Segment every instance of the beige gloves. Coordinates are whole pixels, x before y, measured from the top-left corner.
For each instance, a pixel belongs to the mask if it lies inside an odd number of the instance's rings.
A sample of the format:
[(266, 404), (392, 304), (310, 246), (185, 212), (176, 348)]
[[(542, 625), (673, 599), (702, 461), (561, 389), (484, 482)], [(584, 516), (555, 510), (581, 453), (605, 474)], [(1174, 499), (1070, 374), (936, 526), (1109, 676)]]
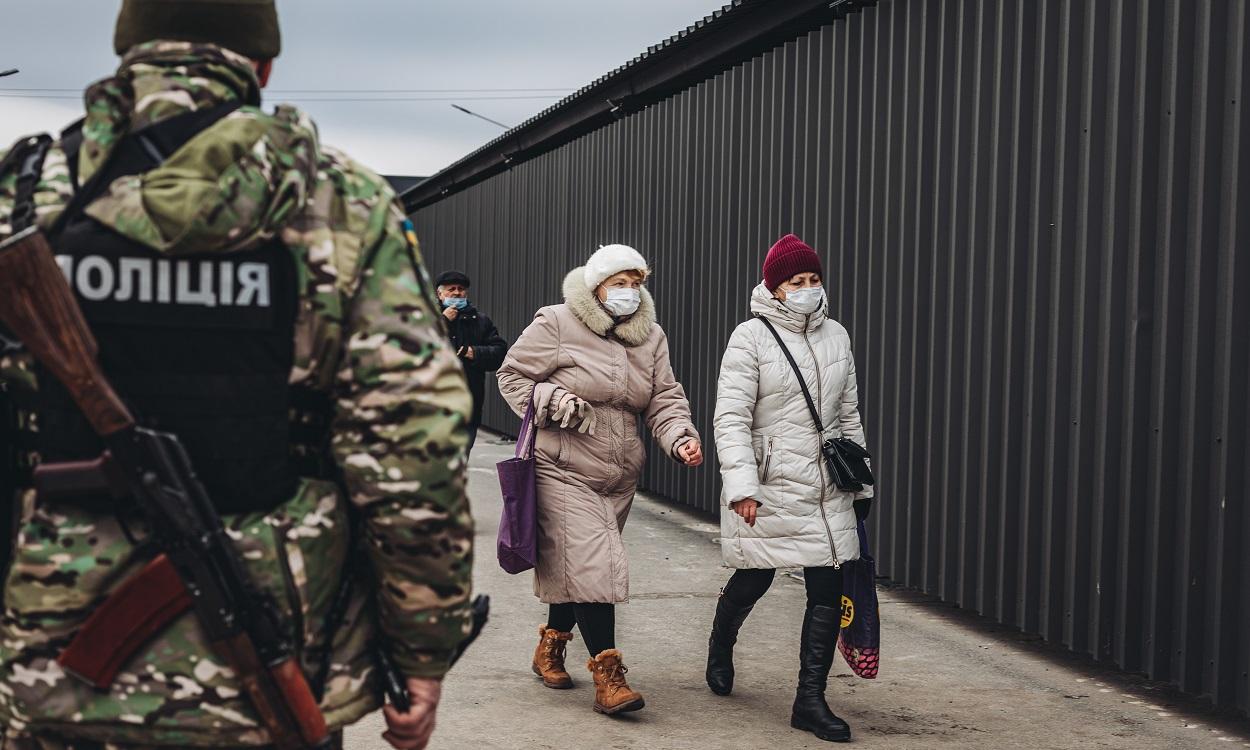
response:
[(580, 433), (594, 435), (594, 411), (590, 404), (574, 394), (566, 392), (560, 399), (551, 417), (552, 422), (564, 429), (574, 429)]

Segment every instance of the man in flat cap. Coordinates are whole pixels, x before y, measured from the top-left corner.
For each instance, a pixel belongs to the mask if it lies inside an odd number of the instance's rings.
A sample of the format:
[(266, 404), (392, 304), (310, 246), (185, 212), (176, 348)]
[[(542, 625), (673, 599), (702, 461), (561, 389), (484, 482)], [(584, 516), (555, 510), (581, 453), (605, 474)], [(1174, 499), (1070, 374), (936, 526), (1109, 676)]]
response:
[[(33, 137), (0, 154), (0, 243), (32, 223), (45, 230), (99, 345), (100, 365), (140, 422), (180, 437), (253, 584), (270, 609), (303, 675), (283, 677), (308, 684), (335, 747), (345, 726), (384, 706), (381, 674), (391, 674), (410, 695), (410, 711), (385, 706), (386, 739), (399, 750), (420, 750), (430, 741), (442, 679), (471, 626), (470, 594), (473, 527), (465, 491), (466, 450), (472, 401), (461, 366), (442, 329), (439, 307), (406, 218), (385, 180), (319, 140), (314, 124), (295, 107), (262, 111), (259, 98), (281, 46), (274, 0), (124, 0), (116, 31), (119, 71), (86, 90), (86, 117), (56, 138)], [(11, 468), (23, 479), (3, 507), (21, 507), (21, 534), (3, 563), (5, 616), (0, 624), (0, 744), (3, 750), (166, 747), (267, 747), (277, 743), (231, 666), (211, 647), (194, 612), (181, 615), (139, 644), (118, 643), (120, 670), (103, 690), (86, 684), (57, 661), (94, 611), (153, 558), (125, 498), (47, 496), (33, 490), (32, 465), (98, 456), (101, 443), (53, 381), (20, 346), (0, 346), (0, 391), (12, 402), (1, 428), (16, 436)]]
[(443, 314), (446, 318), (451, 342), (465, 369), (474, 404), (469, 426), (469, 451), (474, 446), (482, 418), (486, 373), (498, 370), (507, 355), (508, 343), (500, 334), (494, 323), (469, 300), (470, 278), (464, 272), (452, 270), (441, 273), (436, 282), (436, 293), (443, 307)]

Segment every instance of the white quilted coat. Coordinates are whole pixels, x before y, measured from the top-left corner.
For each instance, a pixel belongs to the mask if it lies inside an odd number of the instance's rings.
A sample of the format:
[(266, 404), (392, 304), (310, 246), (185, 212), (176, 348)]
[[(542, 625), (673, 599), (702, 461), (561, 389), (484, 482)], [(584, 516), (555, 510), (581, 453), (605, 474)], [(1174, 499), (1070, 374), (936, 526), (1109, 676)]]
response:
[[(827, 316), (827, 305), (808, 317), (790, 311), (761, 284), (752, 294), (752, 315), (766, 318), (774, 324), (802, 370), (827, 430), (823, 437), (818, 434), (795, 375), (778, 344), (763, 322), (755, 318), (736, 327), (722, 361), (714, 421), (716, 446), (723, 483), (721, 519), (722, 554), (727, 565), (734, 568), (827, 567), (860, 558), (853, 499), (872, 497), (872, 487), (855, 494), (836, 489), (820, 456), (823, 440), (841, 436), (866, 446), (858, 405), (856, 373), (849, 335), (843, 326)], [(761, 502), (755, 527), (749, 526), (728, 506), (747, 497)]]

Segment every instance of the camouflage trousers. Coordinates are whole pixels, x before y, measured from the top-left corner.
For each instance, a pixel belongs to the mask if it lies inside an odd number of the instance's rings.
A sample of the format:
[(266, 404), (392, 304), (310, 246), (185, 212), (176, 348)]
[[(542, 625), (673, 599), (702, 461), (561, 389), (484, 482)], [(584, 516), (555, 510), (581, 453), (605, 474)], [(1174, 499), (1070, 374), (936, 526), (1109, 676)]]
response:
[[(41, 735), (37, 736), (24, 736), (13, 739), (6, 739), (0, 734), (0, 750), (206, 750), (202, 748), (185, 748), (166, 745), (157, 746), (135, 745), (127, 745)], [(331, 737), (331, 750), (342, 750), (342, 732), (337, 732)], [(247, 750), (271, 750), (266, 747), (252, 747)]]

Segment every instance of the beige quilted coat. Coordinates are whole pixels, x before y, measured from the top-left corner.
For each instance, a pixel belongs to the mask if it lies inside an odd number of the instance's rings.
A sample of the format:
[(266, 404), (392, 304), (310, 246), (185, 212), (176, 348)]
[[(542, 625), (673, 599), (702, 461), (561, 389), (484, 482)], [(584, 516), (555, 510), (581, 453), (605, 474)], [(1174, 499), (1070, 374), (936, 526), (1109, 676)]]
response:
[[(580, 267), (565, 278), (565, 304), (543, 308), (512, 347), (497, 375), (501, 393), (516, 413), (522, 416), (533, 393), (540, 426), (536, 444), (539, 536), (539, 560), (535, 572), (535, 593), (544, 603), (628, 601), (628, 563), (621, 536), (646, 456), (636, 419), (641, 414), (658, 444), (671, 458), (685, 442), (698, 438), (684, 391), (672, 371), (666, 335), (655, 321), (654, 303), (644, 288), (640, 311), (617, 327), (587, 288)], [(564, 429), (548, 422), (552, 407), (569, 391), (590, 403), (594, 410), (594, 436)]]

